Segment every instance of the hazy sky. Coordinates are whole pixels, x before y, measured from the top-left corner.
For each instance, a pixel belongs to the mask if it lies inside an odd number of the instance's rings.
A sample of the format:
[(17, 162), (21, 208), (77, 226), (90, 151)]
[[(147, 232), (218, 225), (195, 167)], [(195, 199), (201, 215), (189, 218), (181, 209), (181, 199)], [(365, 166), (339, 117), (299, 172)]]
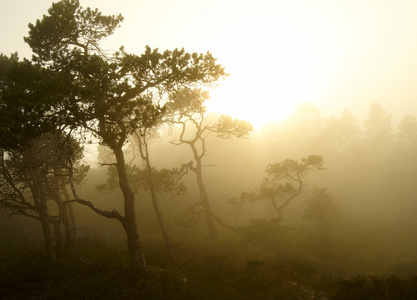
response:
[[(248, 119), (258, 125), (263, 122), (285, 117), (298, 102), (311, 102), (318, 105), (324, 115), (332, 113), (338, 115), (346, 108), (362, 119), (366, 115), (370, 103), (377, 101), (398, 119), (407, 113), (417, 116), (417, 0), (409, 0), (231, 0), (81, 0), (81, 5), (99, 8), (105, 14), (122, 13), (125, 19), (113, 38), (106, 42), (106, 48), (116, 50), (124, 44), (127, 51), (141, 54), (146, 44), (163, 50), (183, 47), (190, 52), (211, 52), (231, 75), (212, 93), (211, 109)], [(22, 41), (28, 30), (27, 24), (35, 21), (46, 13), (52, 2), (48, 0), (0, 0), (0, 53), (9, 54), (17, 50), (21, 57), (31, 57), (30, 48)]]

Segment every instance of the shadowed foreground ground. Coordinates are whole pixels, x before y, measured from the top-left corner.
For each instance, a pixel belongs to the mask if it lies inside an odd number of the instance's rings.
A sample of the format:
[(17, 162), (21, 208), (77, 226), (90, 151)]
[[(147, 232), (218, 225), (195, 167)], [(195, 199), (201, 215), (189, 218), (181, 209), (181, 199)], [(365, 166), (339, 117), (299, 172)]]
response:
[(0, 299), (416, 299), (417, 291), (417, 277), (402, 278), (391, 276), (357, 276), (343, 279), (336, 276), (324, 276), (310, 263), (295, 260), (277, 263), (257, 260), (236, 261), (232, 255), (222, 255), (218, 253), (211, 255), (200, 249), (206, 249), (205, 245), (191, 249), (190, 245), (183, 244), (177, 251), (184, 253), (193, 252), (193, 256), (181, 256), (176, 264), (170, 263), (162, 245), (150, 244), (146, 250), (150, 267), (147, 276), (138, 278), (131, 270), (123, 246), (107, 245), (97, 240), (86, 239), (80, 242), (80, 251), (87, 260), (94, 261), (94, 266), (79, 261), (77, 257), (58, 259), (54, 264), (45, 260), (41, 247), (33, 245), (24, 247), (3, 244), (0, 249)]

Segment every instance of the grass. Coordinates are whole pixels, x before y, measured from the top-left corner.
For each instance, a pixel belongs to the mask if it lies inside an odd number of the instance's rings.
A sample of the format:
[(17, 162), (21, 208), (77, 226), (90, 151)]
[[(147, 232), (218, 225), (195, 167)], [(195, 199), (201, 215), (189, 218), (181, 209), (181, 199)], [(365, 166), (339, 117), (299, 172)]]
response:
[[(78, 242), (79, 249), (85, 259), (95, 263), (91, 265), (83, 263), (75, 257), (58, 258), (55, 262), (46, 261), (41, 244), (33, 244), (19, 245), (0, 243), (0, 299), (188, 299), (220, 299), (343, 299), (416, 299), (417, 291), (417, 276), (400, 277), (386, 275), (340, 276), (328, 267), (332, 261), (339, 259), (340, 245), (332, 249), (326, 247), (326, 257), (315, 254), (314, 247), (303, 251), (298, 248), (306, 245), (298, 241), (284, 240), (284, 243), (273, 243), (269, 245), (253, 244), (236, 239), (228, 238), (214, 242), (203, 240), (176, 240), (175, 247), (178, 258), (176, 263), (170, 261), (163, 244), (155, 240), (144, 241), (144, 250), (149, 266), (148, 274), (139, 278), (130, 267), (124, 243), (106, 243), (97, 239), (84, 238)], [(339, 262), (336, 270), (343, 270), (343, 263)]]
[[(187, 254), (179, 258), (176, 264), (168, 263), (164, 253), (158, 250), (164, 245), (153, 245), (156, 250), (150, 260), (152, 263), (149, 267), (147, 276), (138, 278), (122, 255), (123, 251), (122, 247), (111, 247), (97, 240), (86, 240), (80, 242), (80, 250), (88, 260), (95, 261), (94, 265), (84, 264), (75, 258), (59, 259), (54, 262), (50, 262), (45, 259), (42, 249), (37, 247), (17, 248), (10, 246), (1, 247), (0, 270), (0, 299), (277, 299), (285, 296), (285, 299), (297, 299), (298, 287), (286, 280), (282, 273), (273, 265), (262, 261), (252, 260), (243, 265), (236, 264), (228, 255), (211, 255), (201, 252), (197, 255), (190, 256)], [(195, 247), (193, 251), (204, 248)], [(149, 246), (147, 252), (153, 252)]]

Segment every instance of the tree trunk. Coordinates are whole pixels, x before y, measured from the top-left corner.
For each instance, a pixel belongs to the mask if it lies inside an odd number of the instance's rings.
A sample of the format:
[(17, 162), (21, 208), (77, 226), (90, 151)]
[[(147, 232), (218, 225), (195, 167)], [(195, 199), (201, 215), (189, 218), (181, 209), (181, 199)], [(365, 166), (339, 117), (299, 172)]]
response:
[(32, 184), (30, 188), (33, 196), (34, 200), (40, 219), (44, 235), (47, 257), (51, 260), (55, 260), (54, 239), (53, 240), (51, 229), (48, 220), (48, 216), (47, 201), (40, 181), (41, 173), (38, 167), (37, 168), (38, 163), (35, 155), (33, 151), (32, 146), (25, 151), (25, 157), (28, 164), (29, 175), (32, 182)]
[(196, 159), (196, 171), (195, 169), (197, 179), (197, 183), (199, 188), (200, 194), (200, 200), (201, 202), (204, 206), (205, 217), (209, 232), (208, 239), (216, 239), (217, 237), (217, 230), (215, 225), (215, 221), (211, 212), (211, 208), (207, 191), (205, 187), (202, 175), (202, 169), (201, 160), (198, 156)]
[(69, 215), (68, 206), (64, 204), (59, 194), (55, 192), (54, 195), (54, 199), (58, 206), (59, 207), (60, 217), (64, 226), (65, 236), (65, 245), (64, 245), (67, 250), (71, 249), (74, 241), (72, 228)]
[(54, 229), (55, 243), (55, 250), (56, 254), (61, 255), (63, 251), (63, 246), (61, 230), (61, 221), (59, 218), (57, 219), (50, 220), (52, 224)]
[(148, 156), (147, 155), (145, 160), (147, 165), (147, 170), (149, 178), (149, 184), (152, 201), (155, 213), (156, 213), (160, 227), (163, 238), (171, 259), (175, 260), (175, 256), (172, 247), (171, 243), (170, 238), (166, 229), (164, 221), (162, 215), (162, 213), (159, 208), (156, 193), (153, 179), (152, 168), (151, 168)]
[(43, 230), (45, 241), (47, 256), (50, 260), (55, 260), (55, 253), (54, 240), (52, 234), (52, 233), (48, 220), (48, 215), (46, 199), (41, 195), (39, 203), (39, 214), (41, 219), (41, 223)]
[(146, 262), (142, 252), (140, 239), (137, 227), (136, 220), (135, 209), (134, 205), (135, 203), (135, 199), (134, 194), (129, 184), (127, 176), (126, 169), (125, 161), (123, 151), (121, 147), (114, 147), (113, 149), (116, 159), (117, 163), (117, 167), (120, 189), (122, 190), (124, 201), (125, 216), (122, 222), (124, 228), (127, 236), (128, 248), (132, 264), (137, 269), (142, 272), (146, 272)]
[[(68, 206), (63, 203), (60, 192), (62, 188), (63, 184), (61, 184), (56, 175), (54, 178), (54, 184), (49, 186), (48, 192), (53, 198), (59, 209), (59, 213), (60, 223), (62, 222), (64, 226), (65, 238), (65, 243), (61, 243), (61, 250), (65, 247), (66, 251), (72, 249), (73, 241), (73, 232), (71, 226), (68, 209)], [(59, 172), (54, 165), (54, 171), (57, 175)]]
[[(77, 237), (77, 232), (76, 221), (74, 212), (73, 208), (72, 203), (66, 203), (64, 206), (66, 207), (70, 224), (71, 235), (72, 241), (76, 241)], [(70, 197), (67, 190), (65, 186), (63, 186), (62, 189), (65, 199), (66, 202), (70, 201)]]

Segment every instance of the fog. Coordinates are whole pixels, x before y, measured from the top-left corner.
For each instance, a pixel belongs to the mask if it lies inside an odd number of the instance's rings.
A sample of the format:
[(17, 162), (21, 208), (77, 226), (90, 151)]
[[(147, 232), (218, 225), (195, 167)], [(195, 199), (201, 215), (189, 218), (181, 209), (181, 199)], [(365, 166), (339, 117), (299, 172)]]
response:
[(0, 299), (271, 299), (414, 299), (417, 292), (417, 103), (417, 35), (416, 2), (355, 0), (343, 1), (238, 1), (234, 0), (128, 1), (63, 0), (52, 5), (50, 0), (31, 2), (6, 0), (0, 13), (0, 54)]
[[(304, 102), (286, 119), (253, 132), (246, 138), (219, 139), (214, 134), (207, 137), (203, 174), (213, 213), (222, 222), (215, 222), (220, 234), (211, 254), (228, 255), (241, 262), (252, 259), (271, 261), (299, 260), (308, 262), (317, 268), (321, 274), (344, 276), (381, 274), (403, 276), (415, 275), (417, 271), (417, 246), (415, 235), (417, 228), (417, 192), (415, 185), (417, 178), (417, 124), (414, 116), (406, 118), (396, 116), (402, 123), (394, 124), (388, 111), (375, 102), (374, 107), (379, 108), (377, 117), (370, 110), (368, 119), (357, 119), (353, 112), (346, 112), (341, 116), (321, 116), (319, 107)], [(325, 170), (312, 172), (305, 176), (305, 186), (301, 194), (294, 198), (283, 212), (283, 219), (277, 230), (272, 221), (279, 216), (270, 201), (257, 201), (238, 207), (227, 200), (239, 196), (242, 191), (256, 190), (266, 174), (266, 166), (288, 159), (298, 160), (313, 154), (323, 156)], [(161, 194), (159, 203), (178, 257), (193, 255), (193, 247), (206, 242), (208, 231), (203, 217), (196, 218), (188, 208), (200, 197), (193, 174), (186, 174), (182, 179), (188, 190), (185, 194), (177, 196)], [(125, 238), (122, 226), (118, 223), (98, 215), (89, 209), (78, 205), (75, 210), (80, 237), (87, 239), (96, 239), (112, 245), (124, 245)], [(154, 168), (178, 168), (192, 159), (191, 152), (186, 145), (173, 145), (178, 130), (165, 128), (160, 130), (159, 136), (151, 140), (149, 151)], [(80, 198), (89, 200), (102, 209), (123, 211), (122, 195), (118, 189), (98, 191), (96, 187), (106, 182), (108, 166), (100, 166), (89, 158), (92, 167), (87, 177), (77, 189)], [(42, 236), (39, 224), (21, 216), (8, 216), (3, 212), (1, 227), (2, 236), (17, 245), (42, 244)], [(136, 206), (139, 230), (144, 242), (145, 253), (149, 243), (163, 243), (149, 193), (143, 190), (138, 192)], [(332, 195), (334, 209), (326, 211), (326, 232), (313, 220), (304, 217), (307, 206), (306, 201), (312, 197), (313, 187), (324, 188)], [(126, 146), (127, 162), (133, 159), (132, 152)], [(100, 148), (100, 158), (106, 157), (106, 149)], [(137, 158), (132, 162), (142, 168), (142, 161)]]

